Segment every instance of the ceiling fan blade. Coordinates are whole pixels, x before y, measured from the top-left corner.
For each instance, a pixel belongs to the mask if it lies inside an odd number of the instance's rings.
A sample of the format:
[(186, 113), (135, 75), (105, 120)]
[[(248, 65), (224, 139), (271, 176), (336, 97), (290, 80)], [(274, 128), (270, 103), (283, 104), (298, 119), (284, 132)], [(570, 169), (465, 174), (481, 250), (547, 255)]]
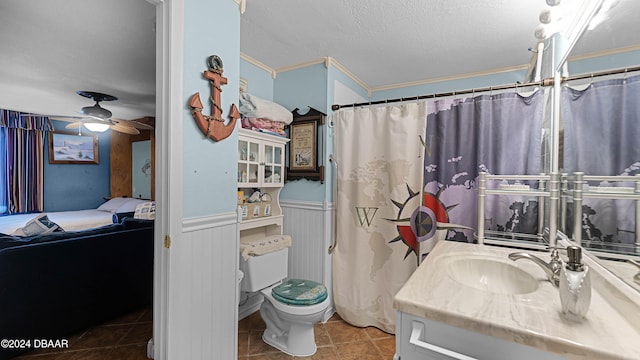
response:
[(150, 125), (136, 121), (130, 120), (132, 121), (127, 121), (127, 125), (128, 124), (138, 129), (149, 130), (154, 130), (154, 127)]
[(140, 132), (139, 130), (131, 126), (125, 125), (121, 123), (116, 123), (113, 125), (111, 125), (111, 130), (112, 130), (128, 134), (135, 135), (139, 134)]
[(82, 127), (83, 123), (79, 121), (77, 122), (70, 123), (64, 127), (67, 129), (76, 129), (80, 127)]
[(125, 124), (128, 126), (144, 130), (154, 130), (154, 127), (150, 125), (140, 122), (132, 120), (118, 119), (113, 118), (115, 119), (110, 119), (113, 121), (120, 124)]

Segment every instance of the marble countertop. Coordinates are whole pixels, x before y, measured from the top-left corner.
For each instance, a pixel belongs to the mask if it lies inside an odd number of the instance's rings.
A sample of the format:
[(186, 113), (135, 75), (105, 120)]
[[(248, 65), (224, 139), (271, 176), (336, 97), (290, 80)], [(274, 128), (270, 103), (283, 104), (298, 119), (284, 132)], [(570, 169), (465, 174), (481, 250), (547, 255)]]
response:
[[(418, 268), (394, 298), (394, 305), (397, 310), (416, 316), (426, 318), (487, 335), (533, 347), (572, 359), (640, 359), (640, 325), (635, 318), (640, 311), (639, 302), (621, 299), (619, 295), (609, 296), (605, 285), (607, 274), (599, 273), (592, 267), (592, 290), (591, 305), (583, 322), (577, 323), (562, 318), (558, 289), (551, 284), (540, 267), (528, 260), (510, 261), (507, 254), (521, 250), (483, 245), (441, 241)], [(511, 264), (527, 272), (539, 281), (537, 290), (526, 294), (499, 294), (463, 285), (452, 278), (446, 269), (447, 260), (455, 256), (481, 257)], [(548, 262), (549, 253), (526, 250)], [(626, 315), (629, 311), (636, 312), (633, 316)], [(618, 306), (617, 302), (624, 302), (623, 306)]]
[(639, 292), (640, 290), (640, 283), (635, 281), (634, 280), (634, 276), (640, 272), (640, 269), (636, 266), (630, 263), (622, 261), (604, 260), (600, 259), (599, 261), (608, 269), (613, 273)]

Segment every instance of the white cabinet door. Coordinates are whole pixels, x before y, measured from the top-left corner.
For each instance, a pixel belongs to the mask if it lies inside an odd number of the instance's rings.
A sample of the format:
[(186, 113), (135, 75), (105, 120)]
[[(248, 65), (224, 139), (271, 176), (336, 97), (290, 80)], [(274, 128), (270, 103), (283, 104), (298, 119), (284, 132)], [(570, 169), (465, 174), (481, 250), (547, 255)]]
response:
[(259, 187), (262, 185), (260, 160), (262, 144), (256, 139), (248, 138), (239, 138), (238, 145), (238, 187)]
[(284, 182), (284, 145), (268, 143), (264, 143), (264, 148), (263, 167), (264, 177), (263, 186), (283, 186)]
[(243, 129), (240, 129), (238, 144), (238, 188), (282, 187), (284, 184), (284, 166), (285, 168), (284, 155), (285, 145), (290, 139)]

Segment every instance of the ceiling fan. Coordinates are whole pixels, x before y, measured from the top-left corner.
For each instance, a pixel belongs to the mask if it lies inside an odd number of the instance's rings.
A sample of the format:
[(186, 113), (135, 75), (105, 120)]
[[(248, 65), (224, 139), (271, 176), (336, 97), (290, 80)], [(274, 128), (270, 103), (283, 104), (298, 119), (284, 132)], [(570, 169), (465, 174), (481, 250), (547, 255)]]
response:
[(135, 135), (140, 133), (139, 129), (148, 130), (154, 130), (153, 126), (137, 121), (112, 118), (112, 112), (100, 106), (100, 101), (116, 101), (117, 97), (110, 95), (97, 92), (87, 91), (77, 91), (78, 95), (95, 100), (95, 105), (82, 107), (80, 113), (85, 115), (81, 117), (69, 116), (51, 116), (50, 119), (73, 122), (65, 127), (68, 129), (79, 129), (83, 126), (91, 131), (98, 132), (103, 132), (109, 129), (120, 132)]

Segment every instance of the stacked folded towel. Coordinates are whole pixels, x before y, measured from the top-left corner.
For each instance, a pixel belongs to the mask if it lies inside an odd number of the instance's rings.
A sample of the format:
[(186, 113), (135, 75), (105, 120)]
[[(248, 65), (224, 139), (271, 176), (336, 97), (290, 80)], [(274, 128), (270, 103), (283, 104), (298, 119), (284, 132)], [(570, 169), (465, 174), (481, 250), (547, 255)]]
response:
[(261, 238), (253, 240), (242, 239), (240, 245), (240, 250), (243, 258), (246, 262), (251, 256), (257, 256), (262, 255), (280, 250), (291, 246), (291, 235), (273, 235), (265, 238)]

